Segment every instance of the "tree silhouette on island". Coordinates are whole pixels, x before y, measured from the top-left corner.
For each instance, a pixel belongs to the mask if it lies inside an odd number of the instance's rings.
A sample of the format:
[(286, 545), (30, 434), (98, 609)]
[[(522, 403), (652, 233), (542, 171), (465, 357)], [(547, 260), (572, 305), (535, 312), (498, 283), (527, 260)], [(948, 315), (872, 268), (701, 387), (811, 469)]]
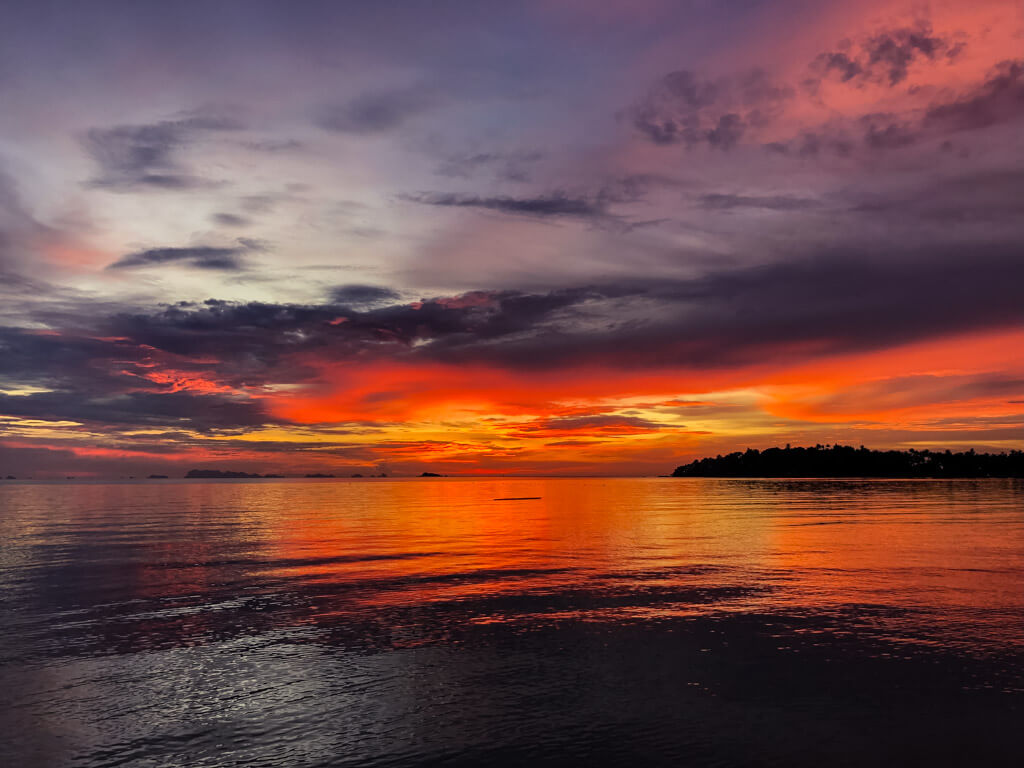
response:
[(976, 453), (973, 449), (964, 452), (917, 450), (900, 451), (894, 450), (882, 451), (836, 444), (810, 447), (755, 449), (700, 459), (676, 468), (671, 477), (809, 477), (945, 478), (1024, 477), (1024, 451), (1016, 450), (1006, 453)]

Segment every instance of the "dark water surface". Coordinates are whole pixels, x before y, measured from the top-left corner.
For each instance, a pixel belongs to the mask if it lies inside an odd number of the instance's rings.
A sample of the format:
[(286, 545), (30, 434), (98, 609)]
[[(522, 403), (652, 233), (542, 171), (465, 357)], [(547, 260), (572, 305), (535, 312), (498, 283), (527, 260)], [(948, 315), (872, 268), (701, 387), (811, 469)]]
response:
[(1024, 484), (1020, 481), (820, 481), (681, 479), (440, 479), (360, 481), (152, 481), (141, 483), (0, 483), (0, 762), (13, 766), (129, 766), (678, 765), (683, 766), (1024, 765)]

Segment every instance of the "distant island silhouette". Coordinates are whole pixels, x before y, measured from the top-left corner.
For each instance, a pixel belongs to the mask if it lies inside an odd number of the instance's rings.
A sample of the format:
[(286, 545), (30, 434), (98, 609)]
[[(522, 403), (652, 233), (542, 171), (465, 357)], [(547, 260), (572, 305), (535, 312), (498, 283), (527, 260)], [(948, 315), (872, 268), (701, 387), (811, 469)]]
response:
[(203, 469), (192, 469), (185, 476), (186, 479), (247, 479), (270, 478), (278, 478), (283, 477), (280, 475), (267, 474), (269, 475), (254, 474), (238, 471)]
[(751, 449), (722, 456), (704, 458), (676, 467), (671, 477), (843, 477), (912, 478), (945, 478), (1024, 477), (1024, 451), (1016, 450), (1006, 453), (976, 453), (973, 449), (965, 452), (914, 450), (901, 451), (895, 450), (882, 451), (835, 444), (830, 446), (770, 448), (763, 450)]
[(438, 477), (442, 477), (442, 475), (434, 472), (425, 471), (421, 473), (420, 477), (425, 478), (432, 477), (436, 478)]

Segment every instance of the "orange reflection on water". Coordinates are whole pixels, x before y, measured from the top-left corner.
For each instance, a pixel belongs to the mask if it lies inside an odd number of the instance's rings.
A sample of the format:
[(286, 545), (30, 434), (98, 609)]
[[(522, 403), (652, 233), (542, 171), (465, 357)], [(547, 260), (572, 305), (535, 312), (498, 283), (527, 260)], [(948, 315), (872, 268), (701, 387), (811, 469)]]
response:
[(1024, 617), (1024, 590), (1019, 589), (1024, 571), (1024, 516), (1020, 507), (1021, 482), (1010, 480), (951, 480), (875, 481), (835, 481), (823, 495), (821, 482), (805, 482), (800, 497), (792, 500), (787, 514), (777, 522), (771, 567), (796, 575), (803, 585), (804, 599), (825, 603), (848, 603), (853, 594), (866, 601), (942, 607), (982, 610), (1019, 609)]
[[(963, 609), (986, 612), (998, 622), (1024, 609), (1018, 583), (1024, 570), (1024, 523), (1020, 515), (1020, 483), (993, 481), (820, 482), (647, 479), (436, 479), (306, 484), (248, 488), (260, 497), (260, 508), (280, 510), (267, 520), (266, 558), (288, 564), (274, 570), (280, 577), (315, 582), (326, 592), (339, 583), (362, 585), (354, 601), (363, 606), (419, 605), (502, 595), (561, 592), (580, 596), (579, 615), (599, 610), (593, 595), (664, 594), (664, 600), (622, 600), (600, 610), (601, 616), (687, 615), (695, 610), (775, 610), (830, 605), (885, 605), (898, 608)], [(689, 590), (733, 586), (757, 589), (703, 605), (688, 601)]]
[[(952, 637), (960, 642), (1021, 645), (1024, 604), (1024, 485), (1019, 481), (834, 481), (694, 479), (438, 478), (430, 479), (97, 484), (39, 486), (23, 493), (39, 497), (17, 528), (19, 537), (49, 541), (76, 575), (67, 578), (66, 594), (113, 606), (142, 601), (136, 623), (126, 631), (138, 646), (151, 642), (198, 642), (226, 631), (346, 624), (348, 617), (385, 626), (432, 621), (454, 625), (510, 621), (525, 626), (573, 619), (633, 621), (730, 613), (871, 617), (865, 626), (897, 638)], [(51, 509), (62, 509), (61, 520), (47, 520)]]

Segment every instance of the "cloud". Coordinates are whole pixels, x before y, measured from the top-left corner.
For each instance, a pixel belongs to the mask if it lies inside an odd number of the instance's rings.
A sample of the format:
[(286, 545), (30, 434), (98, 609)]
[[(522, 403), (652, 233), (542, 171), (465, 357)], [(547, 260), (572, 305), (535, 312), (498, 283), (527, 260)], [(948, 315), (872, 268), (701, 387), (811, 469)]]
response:
[[(268, 415), (263, 398), (287, 385), (324, 386), (324, 373), (359, 362), (355, 370), (372, 370), (375, 363), (437, 371), (437, 366), (482, 366), (526, 373), (574, 370), (725, 370), (765, 364), (783, 365), (832, 354), (868, 351), (964, 332), (1021, 327), (1019, 287), (1024, 281), (1024, 266), (1015, 244), (834, 251), (764, 266), (717, 269), (694, 278), (643, 277), (542, 291), (490, 290), (404, 302), (396, 291), (385, 286), (339, 285), (322, 305), (213, 301), (111, 311), (81, 299), (54, 309), (45, 306), (27, 317), (35, 327), (0, 328), (0, 386), (25, 392), (0, 397), (0, 414), (22, 419), (75, 421), (97, 427), (139, 424), (205, 432), (254, 429), (282, 420)], [(631, 433), (655, 429), (636, 414), (576, 414), (550, 418), (533, 431)], [(402, 399), (407, 393), (402, 388), (370, 390), (374, 397)], [(995, 383), (994, 395), (1008, 394), (1014, 383)], [(974, 384), (955, 397), (975, 396), (983, 390)]]
[[(796, 91), (792, 86), (777, 81), (763, 69), (757, 68), (737, 75), (707, 78), (685, 69), (666, 74), (639, 102), (625, 112), (638, 135), (655, 144), (731, 150), (777, 120)], [(933, 104), (924, 116), (909, 109), (905, 114), (871, 113), (800, 131), (795, 138), (767, 143), (764, 148), (776, 153), (812, 157), (825, 152), (847, 157), (858, 149), (873, 152), (905, 148), (941, 134), (984, 127), (1020, 116), (1024, 111), (1024, 62), (1006, 61), (973, 92), (946, 103)], [(855, 43), (843, 40), (838, 49), (821, 53), (808, 65), (812, 75), (802, 82), (805, 89), (816, 95), (823, 80), (831, 80), (859, 87), (870, 83), (891, 88), (905, 82), (915, 62), (952, 62), (962, 53), (965, 44), (951, 36), (937, 36), (926, 20), (913, 25), (880, 30)]]
[[(959, 249), (953, 246), (871, 252), (842, 251), (785, 263), (715, 271), (698, 278), (679, 280), (637, 278), (613, 283), (564, 288), (543, 293), (484, 291), (407, 303), (352, 305), (343, 301), (309, 306), (211, 301), (201, 305), (176, 305), (157, 312), (124, 313), (99, 321), (94, 335), (130, 339), (132, 343), (170, 354), (219, 360), (221, 380), (255, 383), (276, 379), (300, 380), (305, 373), (294, 361), (309, 352), (322, 360), (372, 356), (454, 363), (478, 362), (530, 369), (570, 366), (579, 364), (694, 367), (743, 365), (770, 357), (880, 348), (944, 334), (1020, 325), (1019, 290), (1024, 271), (1017, 246), (988, 244)], [(345, 298), (351, 287), (334, 298)]]
[(43, 227), (34, 219), (26, 209), (12, 179), (0, 168), (0, 272), (4, 276), (3, 285), (8, 286), (8, 279), (13, 279), (16, 267), (21, 267), (24, 260), (24, 242), (31, 239), (42, 231)]
[(716, 125), (705, 132), (704, 137), (709, 146), (726, 150), (731, 149), (738, 144), (747, 128), (746, 122), (736, 113), (729, 113), (720, 117)]
[[(518, 431), (524, 433), (540, 433), (547, 435), (576, 432), (584, 432), (591, 435), (614, 435), (643, 433), (665, 430), (667, 425), (639, 417), (613, 414), (598, 414), (596, 415), (570, 416), (555, 416), (541, 419), (533, 423), (519, 425)], [(672, 428), (680, 428), (680, 425), (672, 425)]]
[(113, 425), (141, 425), (174, 426), (205, 432), (216, 430), (258, 427), (271, 421), (261, 403), (244, 396), (182, 392), (156, 393), (148, 392), (84, 393), (80, 391), (57, 391), (18, 396), (0, 395), (0, 413), (17, 418), (53, 421), (69, 421)]
[(709, 193), (699, 197), (698, 201), (701, 207), (710, 210), (727, 211), (739, 209), (759, 209), (777, 211), (793, 211), (806, 210), (820, 207), (820, 201), (814, 199), (782, 195), (759, 196), (713, 193)]
[(1005, 61), (996, 66), (985, 81), (973, 90), (952, 101), (931, 105), (923, 120), (923, 128), (945, 134), (982, 129), (1001, 123), (1021, 119), (1024, 115), (1024, 59)]
[[(1024, 391), (1024, 379), (1003, 373), (987, 373), (978, 375), (966, 375), (950, 374), (944, 375), (924, 374), (895, 377), (856, 383), (801, 402), (799, 408), (803, 413), (819, 418), (847, 413), (858, 414), (917, 408), (942, 403), (959, 403), (980, 400), (999, 400)], [(1013, 422), (1017, 416), (999, 417), (999, 420)], [(1016, 424), (1018, 431), (1023, 425)]]
[(323, 108), (316, 123), (327, 131), (360, 135), (380, 134), (396, 130), (414, 118), (438, 106), (442, 102), (439, 94), (434, 90), (421, 86), (400, 89), (369, 91), (346, 103)]
[(503, 213), (539, 217), (563, 217), (598, 218), (606, 215), (605, 202), (601, 197), (574, 197), (562, 192), (554, 192), (550, 194), (523, 198), (501, 196), (489, 197), (434, 192), (402, 195), (402, 199), (422, 204), (444, 207), (453, 207), (476, 208), (495, 211)]
[(435, 172), (439, 175), (454, 178), (471, 178), (484, 169), (490, 172), (500, 181), (524, 182), (529, 180), (528, 167), (536, 163), (543, 158), (544, 153), (521, 151), (519, 152), (494, 152), (472, 153), (449, 155)]
[(881, 30), (865, 38), (857, 45), (844, 41), (841, 50), (822, 52), (811, 62), (810, 69), (817, 76), (805, 83), (813, 88), (823, 79), (832, 79), (851, 84), (879, 83), (891, 87), (898, 85), (907, 79), (911, 65), (920, 60), (936, 61), (940, 59), (951, 61), (958, 57), (963, 50), (964, 44), (954, 39), (935, 35), (928, 21), (922, 20), (911, 26)]
[(691, 149), (702, 144), (716, 149), (729, 150), (736, 146), (745, 134), (768, 124), (777, 117), (794, 92), (790, 87), (776, 82), (762, 69), (754, 69), (737, 75), (712, 79), (704, 78), (689, 70), (680, 70), (668, 73), (650, 90), (646, 96), (626, 112), (635, 130), (648, 141), (662, 145), (680, 144)]
[(50, 221), (44, 221), (22, 195), (14, 178), (6, 173), (4, 167), (0, 163), (0, 297), (0, 323), (18, 316), (21, 307), (43, 297), (51, 296), (61, 290), (50, 283), (56, 254), (73, 251), (80, 245), (74, 229), (82, 222), (75, 216), (63, 216), (50, 210)]
[(252, 223), (248, 218), (234, 214), (219, 212), (212, 215), (213, 221), (224, 226), (235, 227), (244, 227), (248, 226)]
[(296, 151), (305, 149), (306, 143), (296, 139), (263, 139), (261, 140), (252, 140), (240, 142), (240, 146), (255, 152), (270, 153), (279, 153)]
[(682, 185), (674, 179), (652, 174), (634, 174), (605, 179), (599, 186), (572, 192), (556, 190), (549, 193), (522, 197), (430, 192), (406, 193), (398, 195), (398, 199), (423, 205), (488, 210), (510, 215), (539, 218), (587, 219), (594, 223), (621, 231), (660, 223), (663, 219), (631, 222), (609, 210), (612, 205), (642, 202), (653, 188), (677, 188)]
[(87, 423), (94, 426), (169, 425), (200, 431), (252, 428), (268, 421), (261, 402), (242, 391), (213, 391), (211, 360), (196, 359), (194, 350), (174, 359), (159, 350), (139, 343), (129, 335), (96, 336), (117, 323), (116, 315), (57, 332), (42, 333), (34, 329), (0, 328), (0, 353), (5, 361), (0, 376), (0, 396), (0, 414), (14, 418)]
[(984, 80), (957, 96), (934, 102), (925, 111), (909, 111), (903, 114), (889, 113), (869, 113), (845, 122), (835, 122), (802, 132), (792, 139), (764, 145), (768, 151), (783, 154), (794, 154), (805, 157), (828, 153), (846, 157), (860, 149), (870, 152), (886, 152), (921, 145), (936, 145), (951, 136), (962, 132), (979, 131), (995, 126), (1024, 119), (1024, 60), (1003, 61), (993, 69)]
[[(485, 342), (479, 331), (463, 335), (444, 334), (416, 348), (416, 354), (453, 362), (474, 360), (515, 367), (540, 368), (585, 364), (648, 367), (728, 367), (807, 354), (808, 348), (822, 354), (874, 349), (951, 333), (1021, 324), (1017, 286), (1024, 276), (1017, 246), (972, 246), (970, 258), (950, 247), (917, 252), (894, 248), (890, 254), (837, 253), (808, 260), (713, 273), (693, 281), (643, 280), (564, 293), (560, 308), (534, 316), (527, 325), (510, 323), (517, 333)], [(508, 318), (505, 307), (490, 327)]]
[(345, 306), (362, 307), (397, 301), (401, 295), (396, 291), (385, 287), (359, 284), (350, 284), (335, 287), (331, 290), (330, 295), (332, 302)]
[(182, 264), (200, 269), (230, 271), (241, 271), (244, 267), (242, 258), (245, 254), (255, 251), (265, 250), (265, 244), (261, 241), (249, 238), (239, 238), (236, 246), (228, 247), (202, 246), (152, 248), (128, 254), (108, 265), (106, 269), (118, 269), (139, 268), (178, 264)]
[(868, 114), (859, 119), (863, 132), (863, 143), (869, 150), (882, 150), (897, 149), (909, 146), (917, 142), (921, 137), (920, 132), (916, 126), (891, 114)]
[(857, 78), (865, 73), (863, 66), (857, 59), (853, 58), (846, 52), (826, 52), (819, 55), (812, 64), (812, 68), (825, 75), (833, 74), (842, 82), (848, 82)]
[(985, 239), (992, 239), (999, 230), (1009, 229), (1012, 237), (1020, 237), (1024, 218), (1024, 200), (1017, 192), (1024, 187), (1024, 169), (1008, 169), (945, 177), (941, 181), (911, 187), (898, 195), (877, 196), (863, 193), (852, 195), (851, 210), (887, 220), (886, 225), (918, 221), (932, 229), (942, 226), (954, 226), (962, 229), (965, 223), (978, 222), (985, 225)]
[(182, 114), (176, 119), (147, 124), (133, 124), (91, 129), (83, 139), (83, 145), (99, 167), (100, 175), (90, 181), (90, 185), (115, 191), (126, 191), (150, 188), (169, 189), (188, 189), (208, 185), (212, 183), (194, 175), (179, 160), (180, 151), (206, 133), (243, 130), (244, 126), (237, 118), (215, 113), (208, 109)]
[(196, 268), (213, 270), (236, 271), (243, 269), (240, 257), (247, 249), (240, 247), (225, 248), (221, 247), (198, 246), (179, 248), (153, 248), (129, 254), (107, 266), (107, 269), (121, 269), (157, 266), (183, 263)]

